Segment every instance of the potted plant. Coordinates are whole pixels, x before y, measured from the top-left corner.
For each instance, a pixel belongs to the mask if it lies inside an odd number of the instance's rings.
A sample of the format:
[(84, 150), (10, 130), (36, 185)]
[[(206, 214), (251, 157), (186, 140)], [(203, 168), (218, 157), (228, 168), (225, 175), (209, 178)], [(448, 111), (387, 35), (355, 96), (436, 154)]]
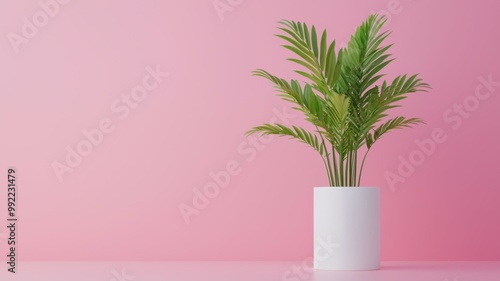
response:
[[(376, 142), (388, 132), (422, 123), (422, 119), (399, 116), (388, 118), (387, 110), (398, 107), (398, 102), (407, 97), (409, 93), (425, 91), (430, 87), (415, 75), (399, 75), (391, 81), (383, 81), (381, 71), (394, 60), (387, 52), (391, 46), (383, 44), (391, 32), (380, 30), (386, 21), (385, 17), (374, 14), (369, 16), (356, 30), (346, 47), (336, 50), (335, 40), (329, 43), (326, 30), (319, 36), (314, 26), (309, 27), (304, 23), (284, 20), (280, 22), (282, 34), (275, 35), (285, 41), (284, 47), (297, 56), (288, 59), (301, 67), (296, 73), (307, 81), (287, 80), (277, 77), (262, 69), (254, 70), (253, 75), (264, 77), (273, 84), (284, 100), (293, 103), (295, 109), (301, 111), (312, 125), (310, 130), (297, 126), (288, 127), (282, 124), (266, 124), (252, 128), (247, 134), (276, 135), (293, 138), (309, 145), (320, 155), (326, 169), (329, 187), (314, 187), (314, 268), (319, 269), (350, 270), (363, 270), (378, 269), (380, 265), (380, 195), (378, 187), (360, 187), (361, 177), (366, 156)], [(333, 250), (325, 249), (325, 245), (336, 245)]]

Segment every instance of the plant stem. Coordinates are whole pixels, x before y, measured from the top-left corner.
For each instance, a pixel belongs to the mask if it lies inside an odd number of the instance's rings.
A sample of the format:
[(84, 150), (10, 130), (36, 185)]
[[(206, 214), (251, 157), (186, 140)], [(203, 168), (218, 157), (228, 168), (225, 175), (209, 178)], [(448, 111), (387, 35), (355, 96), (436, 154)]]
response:
[[(328, 172), (329, 176), (331, 180), (330, 181), (330, 186), (334, 186), (335, 184), (333, 175), (331, 166), (329, 156), (328, 154), (326, 157), (327, 158)], [(326, 150), (326, 147), (325, 148)]]
[(353, 181), (354, 173), (354, 169), (353, 171), (354, 163), (354, 155), (353, 151), (351, 151), (350, 156), (350, 176), (349, 174), (350, 181), (350, 186), (354, 186), (354, 179)]
[(335, 149), (333, 144), (331, 144), (332, 152), (332, 156), (334, 168), (335, 177), (334, 178), (334, 182), (335, 186), (339, 186), (339, 182), (338, 168), (336, 158), (337, 158), (336, 155)]
[(339, 170), (340, 176), (340, 186), (345, 186), (344, 181), (344, 156), (342, 152), (339, 152), (339, 160), (340, 172)]
[(350, 168), (350, 186), (355, 186), (354, 175), (354, 151), (351, 151)]
[(330, 157), (329, 159), (330, 154), (325, 144), (324, 139), (318, 127), (316, 125), (317, 132), (319, 133), (322, 143), (323, 148), (326, 155), (326, 162), (325, 159), (322, 155), (323, 160), (325, 164), (325, 168), (326, 168), (329, 180), (329, 185), (332, 186), (333, 186), (334, 182), (332, 181), (334, 180), (333, 178), (332, 169), (330, 163)]
[(327, 152), (326, 158), (327, 160), (327, 169), (328, 175), (330, 179), (330, 186), (334, 186), (332, 170), (330, 162), (330, 157), (329, 159), (330, 154), (327, 149), (325, 144), (324, 147), (324, 148)]
[(361, 181), (361, 177), (365, 161), (367, 155), (370, 150), (369, 148), (365, 153), (364, 155), (360, 169), (358, 180), (358, 185), (360, 185)]
[(354, 152), (354, 177), (353, 175), (354, 182), (354, 186), (359, 186), (359, 181), (356, 181), (357, 175), (357, 160), (358, 156), (357, 152), (358, 151)]
[(352, 170), (351, 168), (352, 162), (352, 153), (350, 150), (348, 155), (347, 153), (347, 163), (345, 171), (346, 172), (347, 184), (350, 186), (352, 186), (351, 182), (352, 180), (351, 174)]
[(332, 185), (332, 179), (330, 174), (328, 170), (329, 170), (328, 166), (327, 165), (327, 161), (326, 163), (325, 157), (322, 156), (322, 159), (324, 163), (325, 169), (327, 172), (328, 179), (329, 181), (329, 185)]

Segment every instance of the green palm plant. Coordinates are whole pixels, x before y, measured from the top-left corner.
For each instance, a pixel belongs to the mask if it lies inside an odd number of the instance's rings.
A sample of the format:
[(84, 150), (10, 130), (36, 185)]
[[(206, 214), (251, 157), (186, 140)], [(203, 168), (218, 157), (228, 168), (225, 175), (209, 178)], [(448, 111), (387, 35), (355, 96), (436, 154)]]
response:
[[(369, 16), (356, 30), (346, 47), (336, 52), (335, 41), (328, 42), (326, 29), (319, 39), (315, 26), (310, 28), (304, 23), (285, 20), (280, 22), (282, 34), (275, 35), (285, 41), (284, 47), (297, 56), (288, 60), (300, 65), (302, 69), (294, 71), (308, 81), (301, 84), (297, 79), (289, 81), (275, 76), (262, 69), (254, 70), (253, 75), (264, 77), (272, 83), (283, 99), (294, 104), (294, 109), (302, 112), (315, 129), (313, 132), (297, 126), (288, 127), (282, 124), (265, 124), (252, 128), (247, 134), (275, 135), (291, 137), (309, 145), (318, 152), (323, 160), (331, 186), (359, 186), (366, 156), (375, 142), (388, 132), (422, 123), (422, 119), (399, 116), (387, 119), (387, 111), (398, 106), (398, 102), (406, 98), (409, 93), (428, 90), (430, 87), (415, 75), (401, 75), (388, 82), (379, 80), (385, 75), (380, 72), (394, 60), (387, 52), (392, 45), (383, 45), (384, 40), (389, 36), (390, 31), (380, 32), (386, 21), (385, 17), (374, 14)], [(362, 160), (358, 163), (358, 156), (362, 156)], [(366, 151), (359, 152), (365, 146)]]

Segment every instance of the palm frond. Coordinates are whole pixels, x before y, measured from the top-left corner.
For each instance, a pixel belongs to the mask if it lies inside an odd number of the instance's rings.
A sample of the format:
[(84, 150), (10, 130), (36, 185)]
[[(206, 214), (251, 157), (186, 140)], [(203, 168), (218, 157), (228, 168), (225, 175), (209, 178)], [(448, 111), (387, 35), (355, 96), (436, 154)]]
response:
[(298, 140), (309, 145), (317, 151), (318, 151), (322, 157), (324, 155), (324, 151), (323, 147), (317, 136), (301, 127), (295, 126), (291, 128), (281, 124), (269, 124), (267, 123), (260, 126), (255, 127), (248, 131), (246, 135), (251, 135), (257, 133), (261, 135), (270, 135), (287, 136)]
[(430, 90), (429, 85), (425, 83), (416, 75), (399, 75), (391, 81), (382, 81), (384, 69), (395, 59), (388, 52), (393, 44), (384, 44), (391, 32), (382, 30), (387, 18), (374, 14), (359, 26), (351, 37), (346, 48), (337, 50), (335, 40), (329, 42), (326, 30), (322, 30), (320, 38), (316, 27), (304, 23), (285, 20), (281, 21), (279, 29), (282, 33), (275, 35), (285, 42), (283, 47), (292, 52), (295, 56), (287, 59), (301, 67), (294, 71), (307, 80), (303, 82), (282, 79), (260, 68), (252, 73), (256, 76), (263, 77), (270, 81), (279, 93), (281, 98), (294, 104), (294, 109), (304, 113), (306, 120), (316, 127), (316, 133), (312, 133), (300, 127), (289, 127), (279, 124), (266, 124), (253, 128), (248, 134), (260, 133), (287, 136), (308, 144), (321, 154), (326, 167), (331, 185), (359, 185), (365, 157), (359, 167), (357, 160), (359, 149), (366, 145), (369, 151), (375, 142), (388, 132), (398, 129), (410, 127), (423, 122), (420, 118), (407, 118), (400, 116), (384, 121), (390, 109), (400, 106), (399, 102), (411, 93)]
[(416, 124), (425, 123), (422, 119), (418, 118), (407, 118), (400, 116), (393, 118), (384, 123), (379, 126), (371, 133), (367, 137), (367, 147), (370, 148), (373, 143), (379, 139), (385, 134), (390, 131), (398, 129), (409, 128)]
[(291, 51), (299, 57), (287, 59), (298, 64), (310, 72), (305, 72), (301, 70), (296, 70), (296, 73), (310, 79), (312, 83), (312, 87), (320, 92), (324, 95), (328, 95), (340, 75), (342, 62), (342, 49), (337, 55), (335, 49), (335, 40), (327, 44), (327, 31), (323, 31), (320, 41), (318, 37), (316, 29), (313, 25), (309, 31), (308, 25), (297, 22), (284, 20), (279, 23), (283, 26), (279, 29), (285, 33), (275, 35), (287, 42), (283, 47)]
[(293, 109), (300, 111), (306, 115), (307, 120), (315, 125), (327, 130), (327, 126), (323, 119), (325, 119), (323, 106), (324, 104), (324, 99), (320, 96), (314, 93), (310, 85), (306, 84), (303, 89), (299, 82), (293, 79), (290, 83), (283, 79), (277, 77), (262, 69), (258, 69), (252, 73), (256, 76), (263, 77), (272, 82), (275, 88), (280, 92), (279, 96), (283, 99), (296, 105)]

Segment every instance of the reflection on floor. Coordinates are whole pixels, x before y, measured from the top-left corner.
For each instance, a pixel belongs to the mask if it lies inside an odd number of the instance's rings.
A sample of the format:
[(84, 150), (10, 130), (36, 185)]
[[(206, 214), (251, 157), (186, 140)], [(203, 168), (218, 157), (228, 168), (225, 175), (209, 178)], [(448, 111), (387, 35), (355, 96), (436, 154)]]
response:
[(311, 264), (307, 261), (288, 262), (115, 262), (111, 263), (79, 262), (53, 262), (49, 263), (21, 262), (16, 266), (17, 274), (8, 273), (5, 263), (0, 272), (0, 280), (13, 281), (159, 281), (285, 281), (328, 281), (332, 280), (351, 281), (500, 281), (500, 262), (383, 262), (381, 270), (374, 271), (317, 271), (311, 270)]

